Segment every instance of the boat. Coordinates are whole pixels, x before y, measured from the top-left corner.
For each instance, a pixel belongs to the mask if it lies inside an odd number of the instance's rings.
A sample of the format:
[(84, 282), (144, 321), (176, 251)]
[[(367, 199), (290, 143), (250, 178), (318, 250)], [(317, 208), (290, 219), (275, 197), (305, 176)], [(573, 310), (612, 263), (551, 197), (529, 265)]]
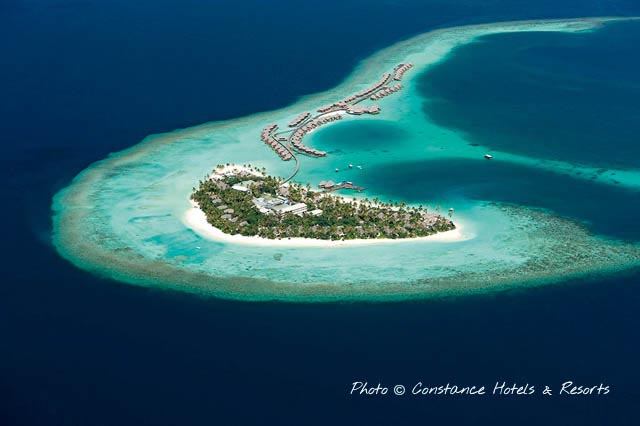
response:
[(335, 172), (339, 172), (339, 169), (337, 168), (336, 167)]
[(362, 166), (360, 165), (358, 165), (357, 168), (361, 170), (362, 170)]
[(493, 158), (493, 156), (489, 154), (485, 154), (484, 157), (484, 158), (489, 159), (489, 160)]
[(349, 164), (349, 168), (353, 168), (353, 165), (351, 164)]

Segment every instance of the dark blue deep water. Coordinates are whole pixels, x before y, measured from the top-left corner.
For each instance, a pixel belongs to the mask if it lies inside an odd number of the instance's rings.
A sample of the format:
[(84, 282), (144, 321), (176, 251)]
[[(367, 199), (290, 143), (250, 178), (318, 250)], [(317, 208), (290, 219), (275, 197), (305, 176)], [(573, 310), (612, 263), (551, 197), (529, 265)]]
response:
[(640, 241), (640, 227), (636, 222), (640, 214), (640, 194), (637, 189), (630, 189), (617, 185), (610, 185), (531, 167), (519, 166), (496, 159), (489, 161), (481, 160), (448, 159), (444, 160), (427, 160), (396, 163), (366, 171), (359, 182), (377, 194), (388, 194), (402, 200), (418, 204), (428, 200), (435, 200), (448, 206), (467, 199), (510, 203), (537, 208), (543, 208), (583, 223), (592, 232), (601, 235), (631, 241)]
[(549, 158), (584, 164), (640, 168), (640, 56), (637, 49), (640, 44), (640, 25), (636, 22), (613, 24), (591, 34), (535, 33), (501, 34), (483, 37), (476, 42), (458, 49), (450, 59), (422, 74), (419, 88), (430, 101), (424, 103), (425, 113), (438, 124), (463, 131), (470, 141), (496, 149), (542, 158)]
[[(50, 198), (88, 164), (136, 142), (148, 134), (282, 106), (307, 93), (329, 88), (339, 82), (361, 58), (388, 44), (435, 27), (513, 19), (640, 13), (637, 0), (587, 1), (472, 0), (447, 2), (437, 0), (296, 2), (290, 1), (141, 1), (0, 0), (0, 133), (1, 137), (3, 278), (0, 283), (0, 425), (153, 425), (416, 424), (637, 425), (635, 409), (640, 395), (637, 363), (640, 292), (637, 275), (605, 277), (565, 285), (465, 298), (395, 304), (357, 304), (303, 305), (228, 302), (129, 286), (83, 273), (57, 256), (50, 243)], [(434, 383), (487, 384), (503, 381), (557, 386), (568, 379), (586, 385), (605, 383), (613, 389), (607, 397), (432, 398), (352, 397), (346, 395), (354, 379), (387, 384)], [(582, 155), (568, 146), (566, 156)]]

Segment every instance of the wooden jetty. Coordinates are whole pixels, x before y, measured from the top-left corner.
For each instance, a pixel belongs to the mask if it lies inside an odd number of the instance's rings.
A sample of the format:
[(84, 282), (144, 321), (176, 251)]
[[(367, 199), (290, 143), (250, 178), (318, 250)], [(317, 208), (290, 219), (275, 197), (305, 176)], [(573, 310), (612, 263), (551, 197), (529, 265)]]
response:
[(366, 188), (359, 186), (355, 185), (351, 182), (345, 181), (336, 184), (331, 180), (326, 182), (324, 181), (320, 182), (319, 187), (322, 188), (324, 193), (330, 192), (341, 189), (351, 189), (356, 190), (359, 192), (363, 191)]

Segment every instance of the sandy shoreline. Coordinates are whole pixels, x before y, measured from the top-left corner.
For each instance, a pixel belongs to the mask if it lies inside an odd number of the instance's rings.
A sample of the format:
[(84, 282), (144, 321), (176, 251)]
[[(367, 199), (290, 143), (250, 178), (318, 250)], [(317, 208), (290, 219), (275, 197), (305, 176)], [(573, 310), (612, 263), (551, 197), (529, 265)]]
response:
[(340, 247), (385, 244), (398, 244), (410, 242), (439, 242), (450, 243), (468, 240), (476, 236), (470, 232), (466, 232), (458, 220), (456, 224), (456, 229), (424, 237), (397, 239), (357, 239), (341, 241), (335, 241), (305, 238), (294, 238), (275, 240), (255, 236), (229, 235), (207, 222), (205, 213), (198, 207), (197, 203), (191, 201), (192, 207), (183, 216), (183, 224), (205, 239), (217, 242), (255, 246), (282, 247)]

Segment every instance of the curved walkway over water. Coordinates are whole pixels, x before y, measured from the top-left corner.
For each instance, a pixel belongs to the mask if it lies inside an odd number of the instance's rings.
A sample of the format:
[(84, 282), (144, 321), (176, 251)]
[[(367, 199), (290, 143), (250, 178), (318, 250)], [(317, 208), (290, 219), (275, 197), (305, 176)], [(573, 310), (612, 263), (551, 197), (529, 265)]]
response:
[(282, 183), (283, 184), (287, 183), (288, 182), (293, 179), (298, 172), (300, 168), (300, 162), (298, 157), (291, 147), (290, 144), (290, 137), (287, 142), (287, 148), (291, 154), (296, 164), (295, 168), (291, 175), (285, 179)]
[[(391, 73), (385, 73), (380, 80), (370, 87), (358, 93), (352, 95), (342, 100), (325, 107), (318, 109), (319, 114), (313, 115), (310, 113), (302, 113), (289, 124), (289, 129), (278, 132), (272, 136), (277, 142), (277, 134), (290, 133), (287, 137), (286, 148), (296, 163), (295, 169), (287, 178), (283, 180), (282, 184), (289, 182), (296, 176), (300, 168), (300, 161), (296, 152), (300, 151), (293, 146), (292, 140), (296, 134), (296, 131), (305, 125), (336, 113), (350, 113), (349, 107), (357, 104), (367, 99), (374, 94), (379, 91), (393, 78)], [(394, 68), (393, 72), (397, 74), (404, 67), (410, 68), (414, 64), (403, 64), (401, 63)], [(372, 113), (377, 113), (380, 108), (374, 107), (378, 109), (373, 112), (366, 110), (362, 111)], [(399, 80), (402, 76), (396, 79)]]

